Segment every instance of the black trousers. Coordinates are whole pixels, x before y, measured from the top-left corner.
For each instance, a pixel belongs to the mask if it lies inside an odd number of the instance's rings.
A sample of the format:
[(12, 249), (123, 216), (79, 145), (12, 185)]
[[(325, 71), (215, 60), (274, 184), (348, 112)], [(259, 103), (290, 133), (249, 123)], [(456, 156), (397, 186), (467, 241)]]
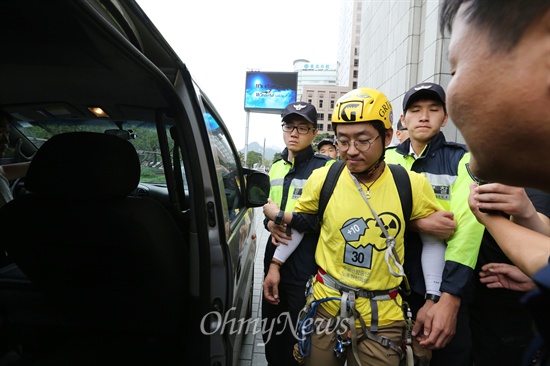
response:
[[(468, 305), (462, 301), (458, 312), (456, 326), (456, 333), (450, 343), (442, 349), (436, 350), (432, 352), (432, 359), (429, 366), (470, 366), (471, 362), (472, 342), (469, 322)], [(415, 318), (419, 309), (423, 306), (425, 301), (423, 296), (413, 292), (411, 295), (404, 297), (411, 307), (413, 314)]]
[(472, 331), (473, 349), (473, 359), (475, 366), (492, 364), (502, 366), (519, 366), (527, 348), (534, 336), (533, 321), (526, 308), (519, 302), (524, 293), (501, 289), (489, 289), (483, 284), (479, 283), (476, 287), (474, 300), (470, 306), (470, 326)]
[(298, 314), (305, 304), (305, 286), (300, 286), (279, 284), (279, 293), (280, 303), (277, 305), (273, 305), (266, 301), (262, 294), (262, 334), (265, 345), (265, 354), (269, 366), (297, 366), (299, 365), (293, 356), (293, 350), (297, 340), (295, 336), (295, 332)]

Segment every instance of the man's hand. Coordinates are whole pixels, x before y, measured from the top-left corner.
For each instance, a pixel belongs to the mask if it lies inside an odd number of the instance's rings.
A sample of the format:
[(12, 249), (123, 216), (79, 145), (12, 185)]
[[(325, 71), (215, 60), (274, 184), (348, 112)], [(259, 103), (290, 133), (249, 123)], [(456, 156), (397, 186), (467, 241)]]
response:
[(500, 211), (519, 218), (529, 218), (536, 215), (536, 210), (527, 195), (524, 188), (509, 186), (497, 183), (490, 183), (482, 185), (476, 187), (474, 197), (477, 201), (477, 207), (481, 209)]
[(267, 225), (268, 230), (271, 232), (272, 240), (271, 240), (274, 245), (277, 246), (281, 244), (287, 245), (289, 240), (292, 238), (291, 235), (287, 234), (287, 226), (285, 225), (276, 225), (273, 221), (269, 221)]
[(291, 236), (287, 234), (287, 224), (280, 225), (276, 225), (273, 220), (277, 214), (280, 210), (279, 205), (275, 202), (268, 198), (268, 202), (263, 207), (263, 211), (265, 216), (270, 220), (267, 224), (267, 228), (271, 233), (272, 239), (272, 243), (276, 246), (283, 244), (288, 244), (288, 240), (290, 240)]
[(266, 217), (270, 220), (272, 221), (276, 218), (275, 217), (280, 210), (279, 205), (275, 202), (273, 202), (269, 197), (268, 200), (266, 204), (264, 204), (263, 208), (263, 212)]
[(458, 297), (444, 292), (437, 303), (427, 299), (425, 304), (418, 312), (415, 324), (413, 328), (412, 335), (416, 337), (421, 346), (431, 350), (440, 349), (446, 346), (452, 339), (456, 332), (456, 326), (457, 316), (460, 305), (461, 299)]
[(519, 291), (526, 292), (534, 289), (536, 286), (532, 279), (524, 273), (516, 266), (504, 263), (490, 263), (483, 266), (480, 273), (480, 282), (485, 284), (489, 288), (503, 288), (515, 291)]
[(409, 224), (410, 229), (417, 232), (422, 232), (431, 234), (435, 236), (439, 239), (445, 240), (446, 239), (453, 235), (456, 229), (456, 222), (454, 219), (454, 213), (445, 210), (441, 210), (433, 213), (427, 217), (420, 219), (412, 220)]
[(263, 290), (264, 298), (270, 303), (274, 305), (278, 305), (280, 301), (278, 291), (278, 285), (280, 282), (280, 277), (279, 266), (272, 263), (270, 266), (268, 273), (265, 278), (263, 284)]

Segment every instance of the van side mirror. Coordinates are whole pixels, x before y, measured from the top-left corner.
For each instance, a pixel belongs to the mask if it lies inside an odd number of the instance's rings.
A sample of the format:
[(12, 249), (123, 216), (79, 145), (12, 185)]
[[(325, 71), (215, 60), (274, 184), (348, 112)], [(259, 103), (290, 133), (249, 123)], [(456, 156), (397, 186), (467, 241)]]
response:
[(270, 183), (269, 176), (263, 172), (250, 169), (244, 169), (246, 178), (246, 207), (260, 207), (267, 203), (267, 199), (269, 196), (270, 187)]

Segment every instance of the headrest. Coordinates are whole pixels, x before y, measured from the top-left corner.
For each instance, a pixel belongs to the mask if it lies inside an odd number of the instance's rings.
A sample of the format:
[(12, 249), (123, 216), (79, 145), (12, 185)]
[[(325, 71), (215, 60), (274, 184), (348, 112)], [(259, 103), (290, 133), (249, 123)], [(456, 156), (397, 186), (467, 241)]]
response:
[(28, 191), (42, 196), (64, 200), (76, 199), (107, 200), (126, 196), (136, 188), (140, 179), (140, 165), (138, 156), (134, 147), (131, 143), (113, 135), (90, 132), (70, 132), (54, 136), (45, 142), (36, 153), (29, 167), (25, 180), (25, 187)]

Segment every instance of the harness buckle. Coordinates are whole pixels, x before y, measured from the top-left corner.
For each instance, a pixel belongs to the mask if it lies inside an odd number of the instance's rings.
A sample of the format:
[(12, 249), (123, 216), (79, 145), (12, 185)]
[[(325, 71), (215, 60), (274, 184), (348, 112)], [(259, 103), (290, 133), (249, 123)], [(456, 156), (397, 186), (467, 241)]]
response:
[(380, 336), (379, 338), (379, 342), (382, 346), (386, 348), (390, 348), (391, 344), (393, 343), (390, 338), (389, 338), (385, 336)]

